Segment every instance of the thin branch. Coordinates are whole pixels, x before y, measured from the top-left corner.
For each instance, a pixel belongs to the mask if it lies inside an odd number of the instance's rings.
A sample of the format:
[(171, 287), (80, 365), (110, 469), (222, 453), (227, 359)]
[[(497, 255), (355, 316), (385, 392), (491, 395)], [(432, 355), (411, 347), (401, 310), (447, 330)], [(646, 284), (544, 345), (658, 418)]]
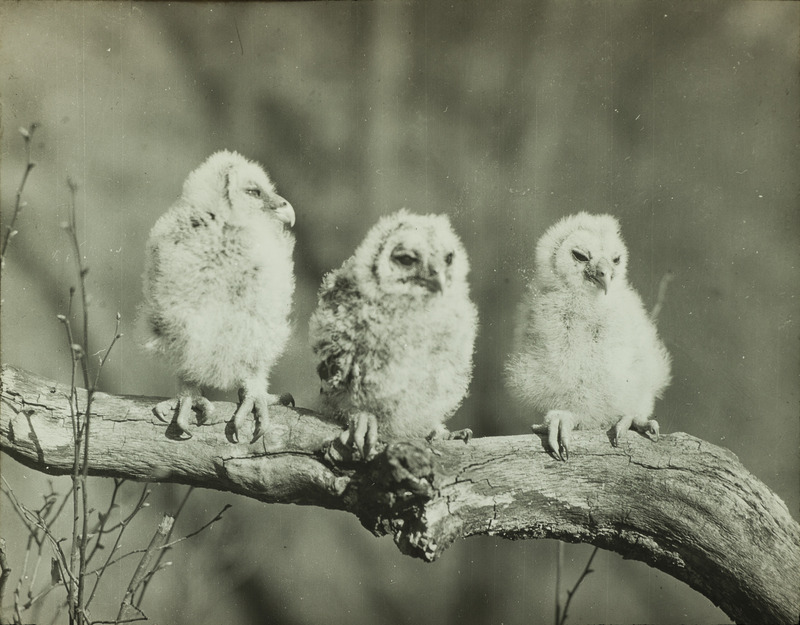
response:
[(15, 508), (20, 514), (29, 530), (30, 533), (35, 533), (36, 528), (40, 529), (53, 547), (54, 555), (57, 561), (64, 586), (69, 592), (69, 587), (67, 583), (72, 577), (72, 573), (68, 567), (65, 555), (60, 546), (60, 542), (55, 538), (47, 525), (36, 515), (17, 499), (4, 477), (0, 476), (6, 487), (4, 491)]
[[(222, 519), (222, 517), (227, 510), (233, 506), (230, 504), (226, 504), (217, 515), (198, 529), (193, 532), (175, 540), (170, 542), (168, 542), (157, 548), (160, 550), (167, 550), (178, 544), (195, 536), (211, 526), (218, 521)], [(109, 566), (113, 565), (133, 555), (146, 552), (146, 549), (136, 549), (122, 555), (118, 558), (110, 562)], [(92, 574), (93, 572), (88, 573)]]
[(119, 331), (120, 328), (121, 314), (117, 311), (115, 329), (114, 335), (109, 345), (101, 359), (98, 367), (93, 386), (96, 388), (102, 370), (116, 342), (123, 336)]
[(115, 478), (113, 490), (105, 513), (98, 511), (98, 522), (92, 534), (95, 538), (95, 544), (91, 551), (87, 556), (87, 563), (91, 562), (94, 556), (100, 549), (104, 548), (102, 544), (102, 539), (105, 534), (109, 533), (114, 530), (105, 528), (108, 522), (114, 508), (117, 507), (116, 499), (120, 489), (126, 480)]
[(561, 607), (562, 585), (562, 578), (564, 566), (564, 543), (558, 540), (557, 545), (556, 581), (555, 586), (555, 614), (554, 625), (560, 625), (561, 621)]
[(2, 614), (3, 596), (4, 598), (5, 587), (12, 570), (8, 565), (6, 553), (6, 540), (0, 537), (0, 615)]
[(65, 229), (69, 236), (72, 245), (79, 276), (79, 285), (82, 304), (81, 308), (83, 325), (83, 338), (82, 343), (83, 353), (80, 361), (81, 363), (85, 388), (91, 393), (94, 389), (90, 381), (87, 356), (90, 352), (88, 330), (89, 325), (88, 308), (88, 296), (86, 286), (86, 276), (89, 270), (84, 264), (81, 253), (77, 230), (77, 208), (76, 197), (78, 186), (72, 179), (68, 178), (67, 182), (70, 193), (70, 205), (69, 220)]
[(597, 553), (599, 548), (595, 547), (590, 556), (582, 573), (571, 590), (567, 590), (567, 597), (561, 617), (557, 624), (558, 625), (563, 625), (566, 621), (570, 604), (572, 599), (582, 582), (593, 570), (590, 568), (592, 561)]
[(5, 257), (9, 242), (18, 233), (14, 228), (18, 216), (24, 205), (21, 199), (28, 177), (35, 164), (31, 158), (31, 147), (32, 137), (39, 124), (33, 122), (28, 129), (20, 128), (19, 131), (23, 138), (25, 144), (26, 156), (26, 166), (20, 183), (16, 193), (15, 203), (14, 208), (10, 222), (6, 227), (0, 252), (0, 270), (5, 266)]
[(86, 572), (85, 575), (96, 575), (94, 586), (86, 602), (87, 607), (91, 604), (103, 576), (107, 569), (116, 562), (113, 558), (119, 546), (122, 537), (131, 520), (147, 505), (146, 500), (149, 496), (151, 491), (148, 484), (145, 484), (138, 500), (131, 513), (116, 526), (108, 530), (109, 532), (120, 529), (104, 563), (100, 568), (93, 571)]
[(164, 544), (168, 539), (174, 523), (174, 517), (166, 513), (160, 522), (133, 575), (127, 588), (117, 616), (118, 622), (131, 617), (131, 611), (141, 612), (133, 603), (134, 596), (139, 587), (143, 583), (151, 569), (151, 563), (158, 550), (164, 548)]
[[(141, 585), (141, 589), (138, 598), (134, 603), (135, 607), (140, 607), (149, 586), (151, 580), (153, 579), (156, 572), (162, 569), (161, 562), (167, 553), (167, 549), (159, 551), (151, 572), (146, 578)], [(178, 519), (186, 504), (189, 498), (194, 491), (194, 487), (190, 486), (187, 490), (177, 509), (172, 516), (175, 521), (167, 537), (167, 542), (170, 539)]]
[(663, 307), (666, 298), (666, 294), (669, 284), (674, 278), (674, 273), (671, 271), (667, 271), (661, 279), (659, 285), (656, 303), (651, 311), (650, 316), (653, 321), (656, 321)]

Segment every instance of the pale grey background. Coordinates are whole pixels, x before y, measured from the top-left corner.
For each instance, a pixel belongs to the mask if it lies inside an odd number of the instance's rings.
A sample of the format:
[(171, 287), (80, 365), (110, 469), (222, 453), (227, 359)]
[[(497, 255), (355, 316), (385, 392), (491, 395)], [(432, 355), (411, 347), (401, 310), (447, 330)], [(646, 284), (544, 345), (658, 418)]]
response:
[[(68, 239), (59, 226), (68, 213), (67, 174), (79, 182), (81, 243), (90, 268), (93, 345), (106, 345), (118, 310), (127, 336), (115, 350), (100, 383), (109, 392), (170, 395), (176, 386), (166, 370), (137, 351), (133, 330), (147, 230), (176, 197), (186, 174), (215, 149), (232, 148), (264, 163), (297, 213), (295, 336), (275, 371), (273, 388), (292, 391), (299, 405), (315, 407), (318, 387), (305, 332), (321, 276), (348, 256), (378, 216), (399, 209), (449, 213), (472, 258), (471, 285), (482, 319), (472, 391), (452, 425), (472, 427), (478, 436), (524, 433), (535, 418), (511, 404), (502, 385), (502, 363), (512, 347), (510, 324), (538, 236), (560, 216), (580, 210), (614, 213), (621, 220), (631, 256), (630, 279), (650, 306), (663, 273), (676, 272), (658, 326), (674, 360), (674, 381), (655, 411), (665, 433), (683, 431), (730, 449), (799, 516), (798, 187), (798, 4), (762, 2), (549, 2), (190, 4), (56, 2), (0, 3), (3, 210), (10, 208), (25, 158), (17, 128), (37, 120), (32, 175), (3, 278), (2, 360), (66, 382), (70, 363), (57, 313), (65, 312), (68, 288), (76, 282)], [(194, 530), (227, 502), (235, 504), (222, 523), (169, 555), (174, 564), (151, 586), (145, 612), (160, 623), (551, 623), (556, 544), (549, 541), (510, 542), (487, 538), (462, 541), (431, 566), (400, 555), (389, 539), (374, 539), (350, 516), (324, 510), (265, 505), (221, 493), (198, 491), (179, 523), (179, 533)], [(574, 604), (569, 622), (717, 623), (725, 616), (692, 589), (648, 567), (603, 551)], [(124, 547), (140, 547), (164, 509), (173, 509), (184, 488), (162, 486)], [(2, 457), (2, 473), (24, 500), (36, 506), (48, 480)], [(22, 558), (21, 527), (3, 499), (0, 520), (17, 571)], [(577, 577), (591, 548), (569, 545), (566, 580)], [(109, 616), (128, 570), (106, 580), (108, 613), (96, 606), (94, 617)], [(109, 485), (97, 480), (94, 495), (100, 503)]]

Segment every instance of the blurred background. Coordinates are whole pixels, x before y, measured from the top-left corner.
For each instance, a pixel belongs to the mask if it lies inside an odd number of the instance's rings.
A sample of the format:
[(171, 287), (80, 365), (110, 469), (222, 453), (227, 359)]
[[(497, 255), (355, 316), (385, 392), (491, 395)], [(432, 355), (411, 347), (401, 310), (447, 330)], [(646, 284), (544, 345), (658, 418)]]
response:
[[(502, 381), (503, 362), (511, 349), (513, 311), (530, 276), (534, 242), (555, 219), (582, 209), (618, 216), (630, 251), (630, 280), (651, 307), (661, 278), (670, 269), (675, 275), (659, 320), (660, 333), (673, 357), (673, 383), (655, 409), (664, 433), (683, 431), (731, 450), (800, 517), (798, 269), (800, 253), (799, 3), (747, 2), (549, 2), (202, 3), (72, 2), (0, 3), (3, 217), (7, 221), (26, 158), (18, 128), (36, 121), (32, 171), (2, 278), (2, 361), (69, 383), (70, 360), (58, 314), (66, 312), (69, 286), (78, 284), (69, 239), (60, 226), (69, 213), (68, 175), (78, 183), (78, 228), (87, 265), (93, 346), (107, 346), (119, 311), (125, 336), (106, 365), (99, 388), (108, 392), (168, 397), (177, 387), (168, 371), (138, 351), (134, 328), (146, 237), (155, 220), (178, 197), (185, 175), (216, 149), (230, 148), (263, 163), (297, 213), (295, 335), (275, 370), (271, 388), (291, 391), (300, 406), (316, 407), (318, 384), (307, 341), (307, 325), (321, 277), (348, 257), (378, 217), (398, 209), (449, 214), (471, 257), (471, 287), (482, 317), (471, 394), (451, 423), (487, 436), (525, 433), (537, 415), (526, 414), (508, 400)], [(264, 504), (223, 493), (194, 491), (178, 523), (177, 534), (194, 531), (227, 503), (235, 505), (220, 523), (168, 554), (174, 565), (158, 574), (143, 607), (151, 620), (163, 623), (506, 623), (552, 623), (557, 543), (476, 538), (458, 542), (434, 565), (401, 556), (389, 538), (375, 539), (350, 515), (318, 509)], [(693, 589), (645, 565), (602, 551), (570, 608), (570, 623), (720, 623), (726, 616)], [(69, 479), (48, 479), (2, 456), (2, 473), (24, 503), (38, 507), (49, 485), (66, 494)], [(143, 547), (163, 511), (173, 511), (187, 489), (163, 484), (126, 537), (124, 548)], [(26, 533), (4, 497), (0, 517), (12, 568), (20, 571)], [(105, 581), (93, 617), (113, 617), (131, 570), (122, 567)], [(568, 588), (582, 571), (592, 547), (567, 544), (565, 578)], [(92, 496), (100, 510), (110, 490), (106, 480), (94, 480)], [(51, 593), (36, 620), (47, 622), (61, 590)], [(126, 486), (120, 516), (129, 510), (141, 486)]]

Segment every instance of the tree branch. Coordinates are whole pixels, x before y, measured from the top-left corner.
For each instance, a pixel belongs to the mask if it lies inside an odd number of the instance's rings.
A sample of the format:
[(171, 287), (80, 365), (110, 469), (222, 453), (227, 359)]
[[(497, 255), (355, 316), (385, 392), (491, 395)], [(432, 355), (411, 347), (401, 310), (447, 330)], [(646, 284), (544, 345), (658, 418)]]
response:
[[(198, 425), (191, 440), (175, 441), (172, 425), (161, 422), (153, 413), (154, 398), (97, 394), (93, 403), (93, 435), (88, 461), (90, 475), (188, 484), (240, 494), (270, 503), (294, 503), (350, 511), (374, 534), (392, 534), (402, 552), (432, 562), (456, 539), (481, 534), (515, 538), (550, 538), (592, 544), (653, 565), (697, 589), (739, 623), (797, 623), (800, 616), (800, 529), (779, 497), (744, 469), (733, 453), (682, 433), (667, 435), (656, 443), (630, 432), (619, 448), (612, 448), (607, 438), (588, 431), (574, 433), (574, 459), (556, 463), (546, 452), (540, 437), (529, 435), (440, 442), (408, 441), (391, 444), (369, 463), (353, 462), (341, 445), (326, 445), (341, 429), (308, 410), (273, 407), (266, 435), (253, 446), (228, 442), (223, 421)], [(73, 464), (68, 387), (11, 366), (2, 367), (0, 449), (28, 467), (48, 474), (69, 475)], [(232, 415), (232, 404), (219, 403), (215, 414)]]

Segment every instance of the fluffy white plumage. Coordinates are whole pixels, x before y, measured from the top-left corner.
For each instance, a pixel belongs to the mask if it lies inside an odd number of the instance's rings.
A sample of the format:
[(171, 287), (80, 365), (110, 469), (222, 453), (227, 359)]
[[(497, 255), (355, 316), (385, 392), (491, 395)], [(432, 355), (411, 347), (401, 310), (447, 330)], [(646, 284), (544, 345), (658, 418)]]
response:
[(659, 430), (657, 421), (651, 418), (655, 402), (670, 381), (670, 358), (639, 296), (627, 282), (628, 252), (620, 234), (619, 222), (611, 215), (593, 215), (583, 212), (562, 219), (545, 232), (536, 246), (534, 277), (520, 307), (516, 336), (519, 351), (510, 357), (506, 369), (508, 387), (521, 401), (545, 413), (544, 424), (533, 429), (548, 433), (548, 446), (563, 459), (568, 458), (571, 432), (574, 428), (612, 428), (611, 439), (615, 445), (622, 434), (632, 426), (657, 438)]
[[(294, 238), (286, 226), (293, 226), (295, 218), (292, 206), (276, 192), (274, 185), (261, 167), (236, 153), (223, 150), (212, 155), (186, 178), (180, 199), (154, 224), (147, 243), (141, 312), (149, 334), (144, 348), (164, 358), (172, 366), (181, 382), (175, 424), (185, 436), (193, 407), (205, 413), (213, 407), (202, 395), (202, 388), (239, 389), (240, 403), (229, 427), (229, 437), (238, 442), (238, 431), (249, 413), (255, 412), (256, 422), (253, 441), (263, 433), (269, 406), (278, 400), (267, 392), (270, 370), (284, 349), (290, 333), (289, 317), (294, 289), (293, 252)], [(176, 400), (160, 403), (155, 410), (164, 418), (176, 408)]]
[(318, 363), (324, 412), (349, 426), (342, 436), (343, 443), (355, 446), (364, 458), (372, 457), (378, 438), (385, 440), (409, 437), (469, 438), (470, 431), (449, 432), (443, 423), (456, 411), (466, 394), (472, 373), (472, 358), (477, 326), (477, 311), (469, 296), (467, 254), (445, 215), (416, 215), (403, 210), (379, 220), (353, 255), (340, 268), (326, 275), (320, 288), (318, 308), (310, 319), (310, 341)]

